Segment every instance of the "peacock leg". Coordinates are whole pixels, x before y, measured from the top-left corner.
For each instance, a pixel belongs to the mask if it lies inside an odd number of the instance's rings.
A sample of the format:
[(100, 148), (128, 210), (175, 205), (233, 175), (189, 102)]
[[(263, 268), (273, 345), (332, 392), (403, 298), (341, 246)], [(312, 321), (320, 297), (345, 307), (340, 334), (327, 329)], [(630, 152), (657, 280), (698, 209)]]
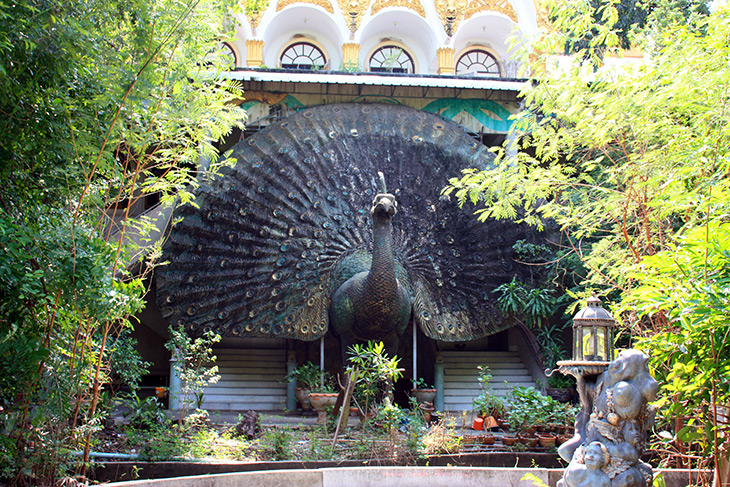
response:
[(398, 331), (394, 331), (382, 339), (387, 355), (391, 358), (395, 357), (398, 353), (400, 342), (400, 335), (396, 332)]
[(351, 346), (358, 342), (351, 328), (344, 331), (338, 336), (340, 344), (341, 368), (344, 370), (347, 366), (347, 353)]

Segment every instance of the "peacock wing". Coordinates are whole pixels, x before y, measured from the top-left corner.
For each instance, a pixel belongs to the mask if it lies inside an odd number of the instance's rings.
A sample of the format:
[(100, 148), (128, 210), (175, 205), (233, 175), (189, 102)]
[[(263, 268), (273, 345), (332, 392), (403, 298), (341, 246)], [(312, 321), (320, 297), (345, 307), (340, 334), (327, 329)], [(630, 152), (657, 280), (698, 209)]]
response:
[[(494, 289), (517, 275), (524, 276), (530, 271), (515, 261), (513, 246), (517, 240), (534, 241), (535, 237), (530, 229), (510, 222), (489, 220), (481, 223), (468, 209), (459, 209), (455, 201), (437, 195), (429, 201), (423, 201), (407, 224), (413, 226), (413, 231), (404, 230), (399, 237), (402, 242), (398, 247), (406, 250), (402, 260), (407, 269), (412, 288), (414, 318), (424, 333), (431, 338), (446, 341), (463, 341), (476, 339), (493, 334), (513, 326), (514, 322), (504, 317), (498, 307)], [(452, 168), (454, 174), (459, 174), (458, 157)], [(443, 188), (447, 181), (441, 180), (437, 183)]]
[(233, 150), (236, 166), (222, 169), (221, 177), (203, 179), (197, 190), (195, 204), (177, 208), (173, 217), (175, 224), (163, 250), (168, 264), (159, 268), (156, 274), (158, 304), (163, 314), (171, 323), (184, 326), (194, 334), (210, 328), (224, 336), (245, 337), (272, 337), (314, 340), (327, 332), (329, 305), (335, 281), (367, 268), (372, 238), (369, 221), (369, 203), (375, 193), (377, 174), (368, 167), (364, 172), (352, 164), (342, 143), (345, 115), (328, 109), (330, 119), (314, 116), (318, 110), (311, 110), (274, 124), (236, 145)]
[(456, 125), (434, 115), (401, 106), (361, 104), (343, 104), (310, 108), (276, 123), (239, 143), (232, 152), (238, 164), (222, 170), (222, 177), (203, 179), (197, 191), (196, 206), (188, 205), (176, 209), (175, 224), (163, 250), (169, 264), (159, 268), (156, 275), (158, 303), (164, 317), (195, 332), (210, 329), (227, 336), (279, 337), (312, 340), (322, 336), (328, 329), (328, 310), (333, 292), (352, 275), (369, 269), (372, 244), (370, 205), (379, 188), (376, 172), (383, 171), (389, 190), (397, 196), (398, 212), (393, 219), (393, 242), (397, 258), (397, 276), (413, 298), (416, 319), (427, 336), (449, 341), (480, 337), (511, 326), (500, 317), (492, 290), (515, 273), (510, 246), (526, 232), (512, 224), (477, 222), (475, 217), (440, 194), (448, 179), (467, 167), (483, 167), (493, 159), (488, 151)]

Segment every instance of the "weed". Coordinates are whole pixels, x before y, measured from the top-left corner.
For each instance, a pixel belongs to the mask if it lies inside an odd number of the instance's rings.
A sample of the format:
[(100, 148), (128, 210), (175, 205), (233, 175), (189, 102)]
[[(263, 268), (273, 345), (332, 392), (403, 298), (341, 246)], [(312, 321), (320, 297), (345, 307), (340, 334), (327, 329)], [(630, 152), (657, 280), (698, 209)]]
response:
[(521, 480), (526, 481), (532, 481), (533, 485), (534, 485), (538, 487), (549, 487), (548, 484), (547, 484), (535, 475), (531, 473), (526, 473), (521, 479)]
[(259, 441), (264, 450), (272, 459), (277, 461), (291, 459), (291, 445), (293, 438), (291, 433), (285, 429), (273, 428), (268, 430)]
[(184, 454), (186, 450), (185, 442), (179, 428), (159, 425), (155, 425), (147, 429), (136, 429), (132, 427), (126, 429), (128, 440), (138, 451), (140, 458), (147, 460), (156, 461), (171, 460)]
[(422, 437), (421, 443), (425, 454), (453, 453), (458, 450), (460, 443), (460, 438), (456, 433), (453, 426), (447, 424), (442, 420), (431, 425)]

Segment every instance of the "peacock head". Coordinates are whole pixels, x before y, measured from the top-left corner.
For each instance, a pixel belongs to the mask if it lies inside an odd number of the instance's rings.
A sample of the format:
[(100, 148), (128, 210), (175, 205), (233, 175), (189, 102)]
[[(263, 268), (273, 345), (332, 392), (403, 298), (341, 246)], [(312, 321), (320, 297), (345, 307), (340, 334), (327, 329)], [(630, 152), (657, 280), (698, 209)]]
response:
[(371, 214), (375, 217), (380, 217), (391, 218), (397, 211), (397, 202), (394, 195), (387, 193), (379, 193), (374, 198), (371, 210)]

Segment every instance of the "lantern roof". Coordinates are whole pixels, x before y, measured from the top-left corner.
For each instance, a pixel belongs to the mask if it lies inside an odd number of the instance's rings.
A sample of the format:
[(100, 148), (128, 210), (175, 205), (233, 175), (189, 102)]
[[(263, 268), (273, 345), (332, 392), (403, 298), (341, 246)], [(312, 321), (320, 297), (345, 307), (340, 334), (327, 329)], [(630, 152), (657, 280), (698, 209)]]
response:
[(587, 301), (587, 306), (578, 312), (573, 319), (573, 326), (594, 326), (615, 327), (617, 323), (610, 313), (601, 306), (601, 300), (595, 296), (591, 296)]

